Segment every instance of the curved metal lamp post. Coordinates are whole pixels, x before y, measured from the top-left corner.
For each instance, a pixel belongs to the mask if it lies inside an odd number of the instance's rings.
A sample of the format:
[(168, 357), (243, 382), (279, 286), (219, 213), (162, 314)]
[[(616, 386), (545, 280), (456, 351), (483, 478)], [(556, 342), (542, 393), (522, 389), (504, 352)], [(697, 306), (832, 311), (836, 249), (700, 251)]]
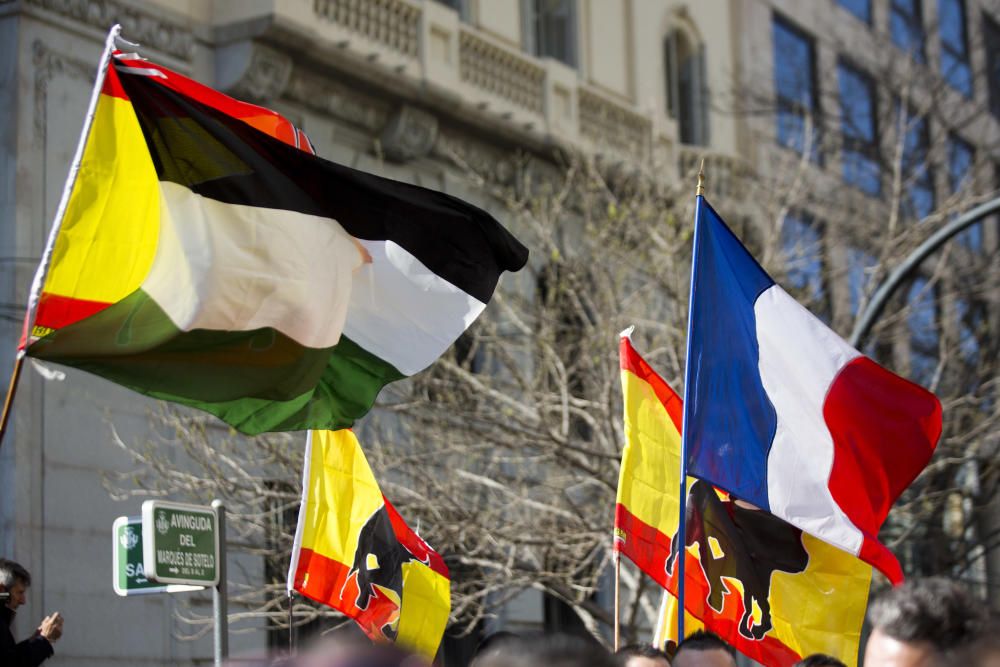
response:
[(926, 240), (898, 265), (879, 287), (856, 323), (849, 340), (852, 347), (859, 348), (862, 341), (867, 335), (889, 299), (902, 282), (925, 259), (955, 235), (986, 217), (1000, 210), (1000, 196), (963, 214), (940, 229)]

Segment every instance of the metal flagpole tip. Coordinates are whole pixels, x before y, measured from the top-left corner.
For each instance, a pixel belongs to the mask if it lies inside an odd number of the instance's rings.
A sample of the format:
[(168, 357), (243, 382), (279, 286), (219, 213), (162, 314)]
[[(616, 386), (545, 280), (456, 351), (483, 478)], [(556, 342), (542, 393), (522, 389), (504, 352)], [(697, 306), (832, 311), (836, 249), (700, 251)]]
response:
[(700, 168), (698, 174), (698, 178), (696, 190), (696, 196), (704, 196), (705, 192), (704, 186), (705, 174), (704, 170), (705, 162), (704, 157), (701, 161)]

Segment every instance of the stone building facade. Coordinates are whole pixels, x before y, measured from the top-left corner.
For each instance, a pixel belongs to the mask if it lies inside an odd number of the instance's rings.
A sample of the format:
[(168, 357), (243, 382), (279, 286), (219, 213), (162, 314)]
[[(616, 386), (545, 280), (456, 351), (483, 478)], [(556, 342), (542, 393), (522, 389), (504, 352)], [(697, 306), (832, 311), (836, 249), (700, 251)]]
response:
[[(231, 94), (278, 110), (306, 130), (321, 156), (364, 170), (448, 192), (489, 208), (493, 205), (466, 175), (470, 168), (500, 182), (513, 178), (515, 152), (549, 163), (564, 151), (583, 151), (609, 161), (655, 164), (660, 179), (691, 178), (701, 158), (708, 160), (709, 196), (725, 211), (747, 211), (764, 232), (783, 233), (754, 206), (751, 174), (776, 179), (798, 173), (815, 196), (794, 206), (799, 218), (813, 220), (809, 206), (844, 201), (852, 219), (878, 220), (884, 208), (866, 173), (867, 144), (883, 134), (874, 127), (848, 131), (828, 122), (824, 139), (847, 138), (798, 170), (810, 124), (838, 117), (837, 91), (857, 81), (886, 107), (893, 103), (865, 62), (868, 53), (897, 62), (891, 40), (926, 38), (926, 49), (909, 55), (947, 84), (940, 62), (967, 62), (971, 91), (940, 89), (947, 119), (968, 110), (971, 121), (959, 129), (932, 122), (928, 131), (944, 146), (953, 130), (977, 150), (970, 160), (980, 192), (996, 188), (1000, 108), (996, 0), (859, 1), (723, 0), (150, 0), (0, 0), (0, 157), (0, 326), (10, 368), (27, 292), (72, 159), (106, 30), (120, 21), (124, 38), (140, 44), (143, 55)], [(68, 370), (66, 382), (46, 382), (28, 367), (20, 385), (12, 428), (0, 451), (0, 552), (27, 564), (37, 579), (17, 629), (26, 634), (43, 614), (58, 608), (69, 619), (53, 665), (168, 665), (204, 662), (212, 653), (207, 638), (193, 642), (173, 641), (175, 601), (166, 596), (119, 599), (111, 589), (110, 533), (114, 517), (139, 511), (111, 501), (101, 482), (105, 471), (127, 469), (128, 463), (109, 438), (108, 416), (124, 437), (144, 435), (151, 403), (101, 380)], [(828, 248), (836, 270), (828, 285), (808, 260), (796, 288), (815, 289), (841, 332), (859, 306), (852, 270), (853, 245), (837, 241)], [(500, 615), (512, 624), (543, 624), (545, 605), (529, 596)], [(961, 5), (959, 40), (941, 38), (936, 11)], [(233, 653), (265, 649), (262, 632), (234, 636)], [(940, 201), (953, 188), (944, 169), (936, 169), (929, 187)], [(841, 231), (828, 219), (829, 238), (861, 240), (864, 230)], [(785, 244), (790, 253), (813, 232), (804, 229)], [(996, 247), (996, 228), (983, 231), (982, 247)], [(243, 564), (250, 580), (262, 569), (250, 561)], [(907, 22), (907, 6), (917, 7), (918, 22)], [(882, 175), (877, 193), (892, 186)], [(949, 161), (945, 147), (935, 159)]]

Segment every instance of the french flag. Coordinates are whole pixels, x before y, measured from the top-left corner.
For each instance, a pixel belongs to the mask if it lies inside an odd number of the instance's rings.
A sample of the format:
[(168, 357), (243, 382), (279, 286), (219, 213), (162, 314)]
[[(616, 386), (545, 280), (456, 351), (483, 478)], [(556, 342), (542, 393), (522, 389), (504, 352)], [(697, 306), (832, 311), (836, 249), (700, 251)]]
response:
[(904, 578), (896, 557), (877, 540), (878, 532), (894, 502), (930, 460), (941, 433), (942, 415), (939, 399), (925, 389), (890, 372), (857, 351), (781, 289), (760, 266), (701, 195), (697, 199), (683, 429), (687, 474), (707, 481), (874, 565), (896, 585)]

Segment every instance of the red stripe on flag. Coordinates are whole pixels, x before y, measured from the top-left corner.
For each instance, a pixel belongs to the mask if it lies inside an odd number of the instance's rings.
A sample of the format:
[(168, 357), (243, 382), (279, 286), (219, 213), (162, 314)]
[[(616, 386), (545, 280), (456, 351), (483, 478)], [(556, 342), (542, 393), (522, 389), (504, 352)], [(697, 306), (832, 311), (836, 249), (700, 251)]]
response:
[(623, 505), (619, 503), (616, 507), (615, 524), (616, 539), (615, 543), (616, 549), (626, 556), (644, 572), (654, 579), (660, 586), (665, 587), (667, 583), (665, 565), (671, 549), (671, 538), (635, 516)]
[(350, 571), (349, 566), (306, 548), (301, 548), (297, 568), (295, 573), (293, 586), (295, 590), (313, 600), (346, 612), (341, 597), (344, 586)]
[(847, 364), (838, 374), (831, 386), (824, 403), (823, 414), (834, 443), (834, 458), (828, 484), (833, 498), (865, 536), (860, 557), (878, 568), (895, 583), (902, 582), (902, 572), (897, 560), (876, 538), (894, 502), (929, 462), (941, 434), (942, 412), (938, 399), (925, 389), (888, 371), (866, 357), (859, 357)]
[(50, 329), (59, 329), (91, 316), (103, 310), (111, 305), (110, 303), (91, 301), (42, 292), (36, 313), (35, 326)]
[(449, 570), (442, 557), (434, 550), (408, 526), (391, 503), (383, 496), (383, 500), (397, 539), (414, 557), (426, 564), (434, 571), (444, 577), (450, 579)]
[[(296, 128), (286, 119), (278, 113), (264, 107), (240, 101), (157, 64), (143, 60), (117, 60), (118, 66), (162, 72), (164, 76), (152, 76), (152, 80), (173, 90), (235, 118), (242, 120), (253, 127), (290, 145), (296, 146)], [(307, 152), (313, 153), (310, 145), (309, 149), (303, 148)]]
[(620, 340), (620, 369), (629, 371), (651, 386), (654, 392), (668, 413), (678, 432), (681, 433), (683, 408), (682, 400), (673, 390), (648, 364), (634, 349), (629, 338), (624, 336)]
[(108, 65), (106, 75), (102, 87), (102, 94), (127, 100), (129, 99), (120, 82), (118, 75), (113, 66)]

